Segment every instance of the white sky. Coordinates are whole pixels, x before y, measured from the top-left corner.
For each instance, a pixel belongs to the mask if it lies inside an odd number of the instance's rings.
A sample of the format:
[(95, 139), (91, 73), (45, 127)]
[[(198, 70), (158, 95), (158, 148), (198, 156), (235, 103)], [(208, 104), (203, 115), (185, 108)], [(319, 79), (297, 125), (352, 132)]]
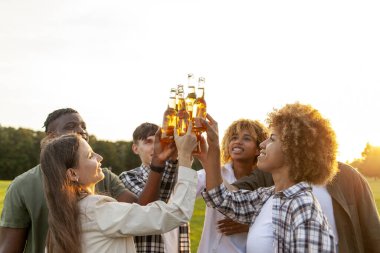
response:
[(219, 123), (222, 136), (228, 124), (239, 118), (265, 119), (267, 113), (286, 104), (297, 101), (312, 104), (330, 119), (337, 133), (340, 146), (339, 158), (344, 161), (359, 156), (367, 141), (374, 145), (380, 145), (380, 17), (380, 1), (193, 1), (174, 0), (170, 1), (82, 0), (0, 0), (0, 122), (2, 126), (24, 127), (40, 130), (48, 113), (61, 107), (71, 107), (79, 111), (87, 123), (89, 132), (96, 135), (98, 139), (119, 140), (130, 140), (135, 127), (146, 120), (161, 125), (162, 115), (166, 108), (170, 87), (187, 82), (187, 72), (206, 77), (206, 98), (209, 112)]

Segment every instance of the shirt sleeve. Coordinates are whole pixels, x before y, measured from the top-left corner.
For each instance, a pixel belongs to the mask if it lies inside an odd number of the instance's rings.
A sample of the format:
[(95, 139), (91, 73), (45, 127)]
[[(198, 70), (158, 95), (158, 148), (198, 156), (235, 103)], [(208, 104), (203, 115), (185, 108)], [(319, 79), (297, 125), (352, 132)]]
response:
[(206, 180), (206, 174), (204, 169), (197, 171), (198, 178), (197, 191), (197, 198), (200, 197), (201, 197), (201, 193), (205, 190)]
[(177, 178), (177, 162), (179, 161), (172, 161), (170, 160), (166, 162), (165, 170), (164, 170), (161, 182), (160, 189), (160, 194), (159, 199), (167, 203), (169, 199), (173, 190)]
[(145, 181), (141, 170), (139, 166), (138, 168), (121, 173), (119, 177), (125, 187), (138, 196), (141, 194), (146, 182)]
[(358, 174), (355, 178), (354, 192), (355, 196), (355, 206), (360, 222), (360, 226), (362, 234), (363, 241), (363, 245), (366, 252), (374, 252), (379, 251), (380, 239), (380, 218), (377, 211), (376, 204), (374, 200), (372, 192), (367, 181), (361, 174), (356, 171), (353, 172)]
[(22, 189), (22, 182), (17, 181), (17, 179), (11, 183), (8, 188), (4, 199), (3, 208), (1, 216), (0, 225), (1, 227), (18, 228), (25, 228), (29, 227), (31, 221), (23, 198)]
[(249, 224), (253, 221), (253, 217), (258, 215), (263, 203), (262, 198), (263, 188), (259, 188), (258, 190), (254, 191), (241, 190), (235, 191), (230, 191), (222, 184), (208, 191), (201, 192), (205, 200), (207, 205), (217, 209), (219, 211), (228, 217), (232, 219), (241, 223)]
[(104, 235), (118, 237), (129, 235), (161, 234), (171, 230), (190, 219), (193, 211), (196, 193), (197, 176), (195, 171), (181, 166), (179, 170), (178, 181), (174, 189), (174, 193), (167, 204), (162, 201), (156, 201), (146, 206), (141, 206), (137, 204), (133, 204), (114, 202), (110, 202), (103, 198), (99, 199), (93, 206), (91, 205), (87, 208), (89, 212), (93, 212), (93, 216), (99, 228)]

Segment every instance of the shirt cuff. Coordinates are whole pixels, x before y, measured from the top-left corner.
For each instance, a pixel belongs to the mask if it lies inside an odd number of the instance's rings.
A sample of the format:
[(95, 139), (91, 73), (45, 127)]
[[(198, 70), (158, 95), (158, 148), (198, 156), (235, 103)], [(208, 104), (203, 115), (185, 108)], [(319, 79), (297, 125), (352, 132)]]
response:
[(222, 184), (208, 191), (206, 189), (201, 193), (205, 201), (208, 206), (215, 207), (221, 204), (222, 200), (224, 199), (223, 194), (224, 196), (227, 190), (228, 189), (224, 186), (223, 182)]
[(191, 181), (195, 183), (196, 185), (198, 179), (197, 172), (194, 170), (190, 168), (182, 166), (180, 166), (179, 169), (178, 176), (178, 180), (183, 179), (181, 180)]

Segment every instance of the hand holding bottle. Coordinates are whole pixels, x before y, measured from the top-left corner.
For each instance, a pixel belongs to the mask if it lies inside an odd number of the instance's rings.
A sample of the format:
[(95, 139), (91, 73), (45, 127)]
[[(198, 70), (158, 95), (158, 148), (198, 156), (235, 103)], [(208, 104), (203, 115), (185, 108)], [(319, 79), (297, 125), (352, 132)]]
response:
[(161, 142), (161, 128), (160, 128), (155, 132), (154, 149), (151, 164), (155, 166), (159, 166), (160, 167), (165, 166), (165, 161), (169, 159), (176, 151), (176, 147), (174, 143), (172, 142)]
[(176, 130), (174, 131), (174, 135), (175, 143), (177, 147), (178, 153), (179, 166), (189, 167), (190, 168), (191, 167), (192, 159), (192, 153), (197, 144), (197, 139), (195, 135), (192, 131), (192, 123), (190, 122), (189, 126), (185, 135), (179, 136)]

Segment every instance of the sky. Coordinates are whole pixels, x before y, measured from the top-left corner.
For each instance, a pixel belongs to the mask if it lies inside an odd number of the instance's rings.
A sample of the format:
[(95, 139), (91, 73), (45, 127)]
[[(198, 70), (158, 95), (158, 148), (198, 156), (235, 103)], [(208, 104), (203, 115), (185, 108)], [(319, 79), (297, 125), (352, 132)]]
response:
[(69, 107), (78, 110), (86, 122), (90, 133), (103, 140), (131, 140), (133, 131), (139, 124), (147, 121), (161, 125), (163, 113), (166, 109), (170, 89), (180, 83), (187, 86), (187, 73), (205, 77), (205, 96), (210, 114), (218, 121), (221, 137), (229, 124), (240, 118), (258, 119), (264, 123), (267, 113), (288, 103), (300, 102), (312, 105), (331, 121), (339, 142), (339, 159), (345, 161), (360, 157), (367, 142), (380, 146), (380, 13), (380, 1), (254, 1), (174, 0), (170, 1), (148, 0), (131, 1), (127, 0), (32, 0), (0, 0), (0, 122), (2, 126), (23, 127), (41, 131), (43, 123), (49, 113), (58, 108)]

